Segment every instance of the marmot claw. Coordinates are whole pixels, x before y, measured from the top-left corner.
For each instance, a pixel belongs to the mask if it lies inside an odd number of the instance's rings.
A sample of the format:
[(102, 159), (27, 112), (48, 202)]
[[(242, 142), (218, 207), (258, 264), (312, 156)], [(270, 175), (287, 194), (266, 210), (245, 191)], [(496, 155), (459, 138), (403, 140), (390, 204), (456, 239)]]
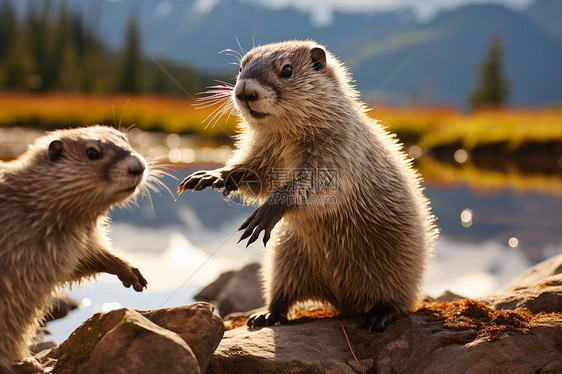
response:
[(238, 242), (250, 237), (246, 247), (257, 240), (261, 231), (264, 231), (263, 242), (265, 246), (270, 238), (272, 230), (276, 224), (282, 217), (286, 209), (283, 205), (266, 202), (252, 213), (239, 228), (238, 231), (245, 230)]
[(357, 319), (357, 324), (359, 328), (366, 329), (371, 332), (380, 332), (384, 331), (388, 322), (393, 318), (396, 313), (394, 309), (385, 305), (380, 304), (376, 304), (374, 307), (362, 316)]
[(186, 190), (190, 189), (195, 190), (202, 190), (210, 186), (215, 184), (221, 178), (210, 171), (201, 170), (190, 175), (183, 180), (178, 186), (177, 191), (180, 194)]
[(275, 325), (278, 321), (281, 324), (287, 324), (288, 320), (287, 316), (283, 314), (278, 316), (273, 313), (267, 312), (261, 312), (259, 313), (255, 313), (250, 316), (247, 322), (248, 327), (255, 328)]

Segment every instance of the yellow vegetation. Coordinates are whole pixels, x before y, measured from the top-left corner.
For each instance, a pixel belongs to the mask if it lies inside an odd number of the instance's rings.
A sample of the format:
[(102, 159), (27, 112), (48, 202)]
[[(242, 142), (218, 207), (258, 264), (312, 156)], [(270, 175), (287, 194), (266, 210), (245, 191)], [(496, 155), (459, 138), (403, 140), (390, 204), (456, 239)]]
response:
[(161, 130), (169, 132), (200, 133), (211, 135), (221, 135), (224, 128), (233, 132), (235, 124), (235, 118), (231, 116), (227, 123), (223, 122), (216, 126), (204, 129), (203, 121), (212, 110), (198, 110), (193, 107), (193, 100), (187, 99), (141, 96), (107, 96), (54, 94), (42, 95), (34, 95), (18, 93), (1, 93), (0, 98), (0, 125), (21, 125), (54, 128), (95, 124), (109, 124), (127, 127), (133, 125), (146, 130)]
[[(39, 95), (16, 93), (0, 93), (0, 125), (22, 125), (55, 128), (103, 123), (126, 126), (135, 125), (140, 128), (149, 130), (157, 129), (169, 132), (206, 134), (213, 136), (235, 132), (236, 120), (234, 116), (223, 116), (215, 126), (206, 126), (205, 118), (211, 113), (214, 108), (197, 109), (193, 107), (194, 101), (190, 99), (154, 97), (148, 96), (108, 96), (55, 94)], [(379, 105), (372, 105), (369, 114), (378, 120), (391, 131), (396, 132), (403, 141), (410, 143), (417, 143), (423, 148), (430, 148), (439, 145), (460, 142), (465, 148), (470, 149), (476, 145), (491, 142), (506, 142), (515, 147), (525, 141), (535, 141), (562, 140), (562, 108), (540, 109), (487, 110), (466, 114), (450, 107), (427, 107), (415, 106), (403, 107)]]

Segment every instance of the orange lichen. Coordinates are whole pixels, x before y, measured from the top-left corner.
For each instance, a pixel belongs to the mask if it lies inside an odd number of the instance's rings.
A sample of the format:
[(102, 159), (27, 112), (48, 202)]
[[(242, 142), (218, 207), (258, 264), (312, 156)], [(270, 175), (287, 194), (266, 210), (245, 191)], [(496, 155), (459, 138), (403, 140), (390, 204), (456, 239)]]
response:
[[(290, 316), (291, 320), (290, 319), (289, 324), (297, 324), (302, 323), (309, 322), (316, 319), (323, 319), (327, 318), (331, 319), (336, 317), (336, 313), (332, 310), (327, 308), (317, 307), (311, 308), (295, 308), (292, 312)], [(245, 316), (239, 315), (228, 320), (224, 322), (225, 328), (227, 330), (229, 330), (246, 325), (249, 316)]]
[(546, 318), (551, 318), (562, 319), (562, 314), (558, 313), (545, 313), (533, 314), (525, 310), (516, 311), (502, 310), (496, 310), (489, 307), (484, 304), (471, 299), (465, 299), (460, 301), (448, 302), (439, 302), (427, 303), (415, 312), (430, 316), (436, 321), (442, 321), (445, 328), (458, 331), (469, 330), (473, 330), (473, 338), (477, 339), (482, 338), (491, 340), (496, 339), (502, 332), (513, 332), (521, 334), (526, 334), (533, 325), (540, 322)]
[(548, 287), (552, 287), (561, 286), (560, 282), (555, 280), (550, 280), (552, 281), (547, 281), (539, 284), (524, 286), (515, 288), (514, 291), (522, 290), (527, 289), (539, 289)]

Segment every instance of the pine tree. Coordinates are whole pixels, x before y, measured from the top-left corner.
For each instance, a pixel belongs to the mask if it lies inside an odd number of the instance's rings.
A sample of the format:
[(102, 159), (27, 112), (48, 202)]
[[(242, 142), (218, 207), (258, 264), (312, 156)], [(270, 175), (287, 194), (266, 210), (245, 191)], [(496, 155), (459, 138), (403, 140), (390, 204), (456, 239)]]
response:
[(137, 93), (141, 91), (141, 71), (142, 59), (140, 47), (140, 42), (138, 25), (135, 17), (132, 17), (127, 28), (126, 41), (124, 53), (121, 57), (117, 78), (117, 85), (116, 89), (118, 92)]
[(13, 36), (2, 64), (3, 79), (2, 84), (2, 88), (12, 90), (30, 90), (30, 79), (36, 70), (36, 62), (33, 48), (34, 40), (34, 29), (38, 20), (33, 8), (29, 8), (25, 24), (15, 27)]
[(0, 60), (4, 58), (7, 54), (10, 49), (15, 36), (16, 28), (16, 17), (14, 9), (11, 2), (2, 2), (0, 8)]
[(469, 97), (469, 105), (473, 110), (484, 107), (501, 107), (506, 103), (508, 94), (508, 82), (502, 71), (502, 48), (499, 36), (494, 36), (491, 41), (489, 49), (485, 58), (480, 65), (478, 73), (478, 81), (477, 86), (472, 92)]

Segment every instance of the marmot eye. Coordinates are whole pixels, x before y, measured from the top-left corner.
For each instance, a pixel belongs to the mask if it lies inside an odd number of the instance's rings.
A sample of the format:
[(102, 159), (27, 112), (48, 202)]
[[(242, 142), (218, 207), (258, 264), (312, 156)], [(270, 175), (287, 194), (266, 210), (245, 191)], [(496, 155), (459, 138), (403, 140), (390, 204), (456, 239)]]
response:
[(89, 148), (86, 150), (86, 154), (89, 160), (96, 160), (100, 158), (101, 158), (101, 154), (97, 149), (93, 148)]
[(288, 64), (284, 66), (283, 67), (281, 71), (280, 76), (284, 78), (288, 78), (292, 76), (293, 70), (291, 65)]

